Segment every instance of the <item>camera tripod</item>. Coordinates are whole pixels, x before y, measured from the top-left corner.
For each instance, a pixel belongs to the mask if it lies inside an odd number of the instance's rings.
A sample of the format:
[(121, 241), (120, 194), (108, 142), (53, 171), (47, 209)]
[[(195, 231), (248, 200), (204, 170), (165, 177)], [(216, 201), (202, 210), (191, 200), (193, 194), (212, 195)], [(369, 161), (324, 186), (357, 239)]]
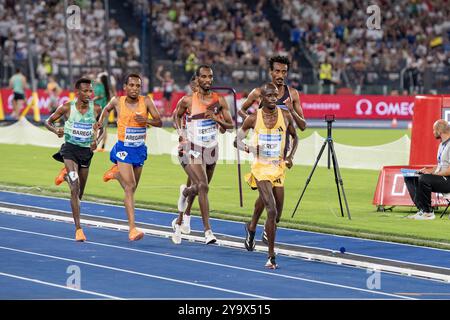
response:
[(346, 206), (348, 219), (351, 220), (351, 217), (345, 193), (342, 179), (340, 173), (336, 155), (333, 142), (332, 135), (332, 124), (335, 120), (334, 115), (326, 115), (325, 120), (327, 123), (327, 137), (324, 142), (322, 146), (315, 162), (312, 170), (306, 181), (305, 187), (304, 188), (293, 212), (292, 215), (293, 218), (295, 214), (303, 196), (314, 172), (321, 157), (324, 151), (326, 146), (328, 146), (328, 169), (330, 169), (330, 155), (332, 160), (333, 164), (334, 173), (341, 213), (342, 217), (344, 217), (344, 215), (341, 197), (341, 188), (342, 192)]

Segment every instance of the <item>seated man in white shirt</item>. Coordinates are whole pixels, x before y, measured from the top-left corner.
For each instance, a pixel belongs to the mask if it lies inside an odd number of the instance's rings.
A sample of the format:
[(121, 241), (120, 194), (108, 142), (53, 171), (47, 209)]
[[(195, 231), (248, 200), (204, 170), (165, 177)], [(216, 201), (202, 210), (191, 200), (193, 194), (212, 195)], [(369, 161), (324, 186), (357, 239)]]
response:
[(435, 122), (433, 126), (433, 131), (435, 138), (441, 140), (438, 151), (437, 158), (437, 165), (431, 168), (423, 168), (418, 171), (419, 175), (418, 177), (405, 177), (405, 183), (409, 193), (413, 201), (419, 210), (419, 212), (409, 217), (410, 218), (418, 220), (433, 220), (435, 216), (431, 206), (431, 192), (446, 193), (450, 193), (450, 125), (446, 120), (440, 119)]

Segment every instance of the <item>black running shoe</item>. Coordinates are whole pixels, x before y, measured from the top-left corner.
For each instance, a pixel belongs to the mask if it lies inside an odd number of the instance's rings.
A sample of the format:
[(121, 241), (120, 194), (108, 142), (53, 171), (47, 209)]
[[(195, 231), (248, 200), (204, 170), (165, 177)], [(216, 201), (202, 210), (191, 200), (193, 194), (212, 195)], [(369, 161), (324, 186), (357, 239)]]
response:
[(267, 232), (266, 234), (265, 228), (262, 235), (262, 242), (267, 245), (268, 243)]
[(249, 251), (253, 251), (255, 247), (256, 244), (254, 239), (255, 235), (255, 231), (250, 231), (249, 228), (249, 223), (247, 223), (246, 225), (245, 223), (246, 238), (244, 242), (245, 246), (245, 248)]
[(266, 268), (273, 269), (277, 269), (278, 267), (278, 266), (275, 261), (275, 256), (269, 256), (267, 261), (265, 265)]

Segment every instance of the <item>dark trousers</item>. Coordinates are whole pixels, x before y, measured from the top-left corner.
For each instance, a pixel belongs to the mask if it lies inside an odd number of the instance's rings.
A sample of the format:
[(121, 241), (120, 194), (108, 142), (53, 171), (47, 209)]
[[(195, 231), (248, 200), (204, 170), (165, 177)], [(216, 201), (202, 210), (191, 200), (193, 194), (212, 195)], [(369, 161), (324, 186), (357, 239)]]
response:
[(439, 176), (435, 175), (427, 174), (422, 174), (417, 177), (405, 177), (404, 180), (411, 198), (418, 209), (424, 212), (432, 212), (431, 201), (431, 192), (446, 193), (450, 193), (450, 177)]

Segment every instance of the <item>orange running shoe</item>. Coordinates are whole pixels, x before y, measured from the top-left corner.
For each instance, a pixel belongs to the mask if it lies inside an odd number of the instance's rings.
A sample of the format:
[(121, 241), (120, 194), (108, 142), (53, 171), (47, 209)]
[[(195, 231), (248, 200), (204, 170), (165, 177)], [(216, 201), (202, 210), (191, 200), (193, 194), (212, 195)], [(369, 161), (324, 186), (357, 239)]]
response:
[(115, 164), (106, 172), (105, 173), (103, 177), (103, 181), (106, 182), (112, 179), (116, 179), (114, 177), (115, 173), (118, 173), (119, 171), (118, 166), (119, 165)]
[(132, 241), (137, 241), (143, 238), (144, 234), (143, 232), (139, 231), (135, 228), (134, 228), (130, 230), (129, 235), (129, 240)]
[(60, 185), (63, 181), (64, 183), (65, 178), (67, 174), (67, 170), (65, 166), (63, 169), (61, 169), (58, 175), (55, 179), (55, 183), (56, 185)]
[(82, 229), (78, 229), (77, 228), (75, 237), (76, 241), (82, 242), (86, 241), (86, 238), (84, 234)]

